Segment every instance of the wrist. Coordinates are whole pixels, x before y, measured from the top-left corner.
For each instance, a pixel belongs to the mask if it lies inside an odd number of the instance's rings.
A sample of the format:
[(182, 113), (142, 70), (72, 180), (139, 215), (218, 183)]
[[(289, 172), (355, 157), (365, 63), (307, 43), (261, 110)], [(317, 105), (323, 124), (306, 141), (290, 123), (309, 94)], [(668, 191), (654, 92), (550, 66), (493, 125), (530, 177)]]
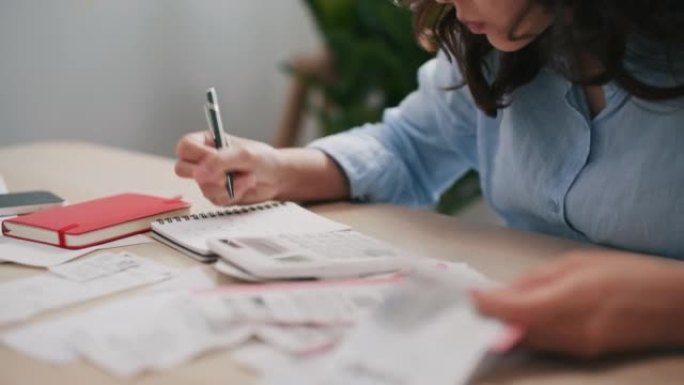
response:
[(342, 199), (349, 195), (349, 188), (346, 178), (332, 159), (320, 150), (309, 148), (288, 148), (276, 150), (275, 162), (276, 190), (275, 199), (282, 200), (305, 201), (322, 201)]
[(284, 149), (274, 149), (273, 166), (273, 171), (275, 183), (274, 182), (275, 193), (273, 199), (282, 201), (291, 199), (288, 196), (289, 183), (292, 179), (292, 171), (287, 167), (292, 162), (287, 158), (290, 156), (289, 152)]
[(681, 299), (684, 299), (684, 262), (678, 261), (676, 262), (672, 262), (677, 264), (676, 268), (672, 269), (674, 270), (673, 284), (674, 290), (672, 298), (673, 300), (673, 306), (678, 309), (678, 312), (671, 317), (672, 323), (677, 325), (673, 326), (677, 331), (677, 343), (679, 347), (684, 347), (684, 328), (681, 327), (681, 322), (684, 318), (684, 304)]
[(663, 298), (653, 298), (653, 302), (661, 307), (660, 338), (661, 345), (668, 348), (675, 347), (679, 348), (684, 347), (684, 328), (681, 327), (681, 320), (684, 319), (684, 304), (681, 302), (684, 297), (684, 262), (667, 260), (663, 262), (663, 270), (660, 279), (660, 284), (663, 289), (661, 294)]

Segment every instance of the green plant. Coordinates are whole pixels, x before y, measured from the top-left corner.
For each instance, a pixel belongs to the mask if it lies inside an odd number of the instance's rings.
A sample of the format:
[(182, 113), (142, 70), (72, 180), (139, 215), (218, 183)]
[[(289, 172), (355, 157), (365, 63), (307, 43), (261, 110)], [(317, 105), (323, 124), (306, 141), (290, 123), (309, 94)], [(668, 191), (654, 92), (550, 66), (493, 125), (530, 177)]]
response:
[(305, 0), (311, 11), (333, 59), (336, 81), (328, 83), (319, 82), (316, 86), (322, 91), (328, 105), (314, 110), (326, 134), (336, 133), (361, 124), (379, 120), (384, 108), (398, 104), (404, 97), (416, 87), (416, 71), (419, 66), (430, 58), (429, 54), (418, 47), (413, 37), (409, 10), (395, 6), (388, 0)]
[[(309, 109), (318, 119), (324, 134), (333, 134), (369, 122), (380, 121), (384, 109), (395, 106), (407, 95), (417, 87), (417, 71), (421, 64), (430, 59), (431, 55), (418, 46), (413, 33), (410, 10), (395, 5), (391, 0), (304, 0), (314, 18), (327, 46), (334, 67), (335, 81), (327, 82), (300, 73), (310, 85), (321, 92), (325, 103), (319, 106), (310, 105)], [(437, 210), (444, 213), (453, 213), (480, 193), (475, 174), (471, 174), (446, 192), (437, 206)]]

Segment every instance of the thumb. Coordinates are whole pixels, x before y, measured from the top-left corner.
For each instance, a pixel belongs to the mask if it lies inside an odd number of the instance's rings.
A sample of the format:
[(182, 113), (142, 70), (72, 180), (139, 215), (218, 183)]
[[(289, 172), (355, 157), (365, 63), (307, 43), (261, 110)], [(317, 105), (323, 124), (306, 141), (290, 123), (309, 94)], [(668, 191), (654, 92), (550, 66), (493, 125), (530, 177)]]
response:
[(544, 318), (557, 295), (557, 285), (553, 283), (545, 286), (528, 289), (522, 289), (515, 287), (510, 287), (502, 288), (486, 291), (474, 291), (471, 295), (475, 306), (482, 314), (504, 320), (518, 325), (525, 326), (538, 321)]
[(512, 287), (507, 287), (487, 290), (479, 289), (471, 291), (471, 297), (474, 305), (481, 314), (505, 320), (509, 320), (514, 317), (517, 311), (517, 302), (515, 292), (520, 291)]

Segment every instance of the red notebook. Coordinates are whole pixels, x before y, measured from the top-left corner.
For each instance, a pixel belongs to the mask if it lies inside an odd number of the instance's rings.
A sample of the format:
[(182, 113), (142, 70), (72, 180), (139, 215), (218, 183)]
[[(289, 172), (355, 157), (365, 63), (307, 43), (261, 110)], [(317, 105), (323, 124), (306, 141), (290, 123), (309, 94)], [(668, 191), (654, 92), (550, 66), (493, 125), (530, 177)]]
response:
[(187, 212), (190, 205), (179, 199), (170, 199), (140, 194), (126, 193), (57, 208), (44, 210), (31, 214), (10, 219), (3, 221), (2, 232), (6, 236), (43, 243), (70, 249), (77, 249), (92, 246), (139, 233), (148, 231), (152, 221), (165, 217), (181, 215)]

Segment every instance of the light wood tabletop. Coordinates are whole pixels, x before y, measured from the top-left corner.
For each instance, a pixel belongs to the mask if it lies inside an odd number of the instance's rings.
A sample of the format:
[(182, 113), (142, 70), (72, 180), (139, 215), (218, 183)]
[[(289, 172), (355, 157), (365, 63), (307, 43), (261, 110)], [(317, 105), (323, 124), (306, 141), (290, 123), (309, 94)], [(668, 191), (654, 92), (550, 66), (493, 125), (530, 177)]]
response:
[[(561, 239), (494, 226), (477, 225), (427, 211), (387, 205), (340, 203), (328, 203), (308, 207), (313, 211), (395, 245), (422, 255), (467, 263), (491, 278), (502, 281), (510, 280), (527, 269), (558, 257), (561, 253), (588, 246)], [(11, 191), (47, 189), (63, 197), (71, 203), (124, 192), (136, 192), (167, 196), (181, 195), (192, 204), (194, 213), (214, 208), (202, 195), (193, 182), (174, 176), (172, 159), (80, 142), (53, 142), (0, 147), (0, 173)], [(518, 353), (486, 362), (473, 382), (488, 384), (684, 384), (684, 357), (681, 353), (638, 355), (586, 362)], [(0, 347), (0, 384), (118, 384), (122, 382), (85, 363), (56, 366), (47, 365), (4, 347)], [(229, 352), (214, 352), (172, 369), (143, 375), (129, 382), (137, 384), (253, 384), (256, 376), (232, 362)], [(198, 263), (172, 249), (156, 243), (125, 247), (130, 251), (176, 267), (192, 266)], [(97, 304), (132, 295), (132, 291), (42, 314), (18, 326), (75, 313)], [(0, 282), (41, 273), (40, 269), (4, 264), (0, 268)], [(231, 280), (208, 269), (220, 284), (232, 284)], [(0, 328), (0, 333), (14, 329), (15, 325)]]

